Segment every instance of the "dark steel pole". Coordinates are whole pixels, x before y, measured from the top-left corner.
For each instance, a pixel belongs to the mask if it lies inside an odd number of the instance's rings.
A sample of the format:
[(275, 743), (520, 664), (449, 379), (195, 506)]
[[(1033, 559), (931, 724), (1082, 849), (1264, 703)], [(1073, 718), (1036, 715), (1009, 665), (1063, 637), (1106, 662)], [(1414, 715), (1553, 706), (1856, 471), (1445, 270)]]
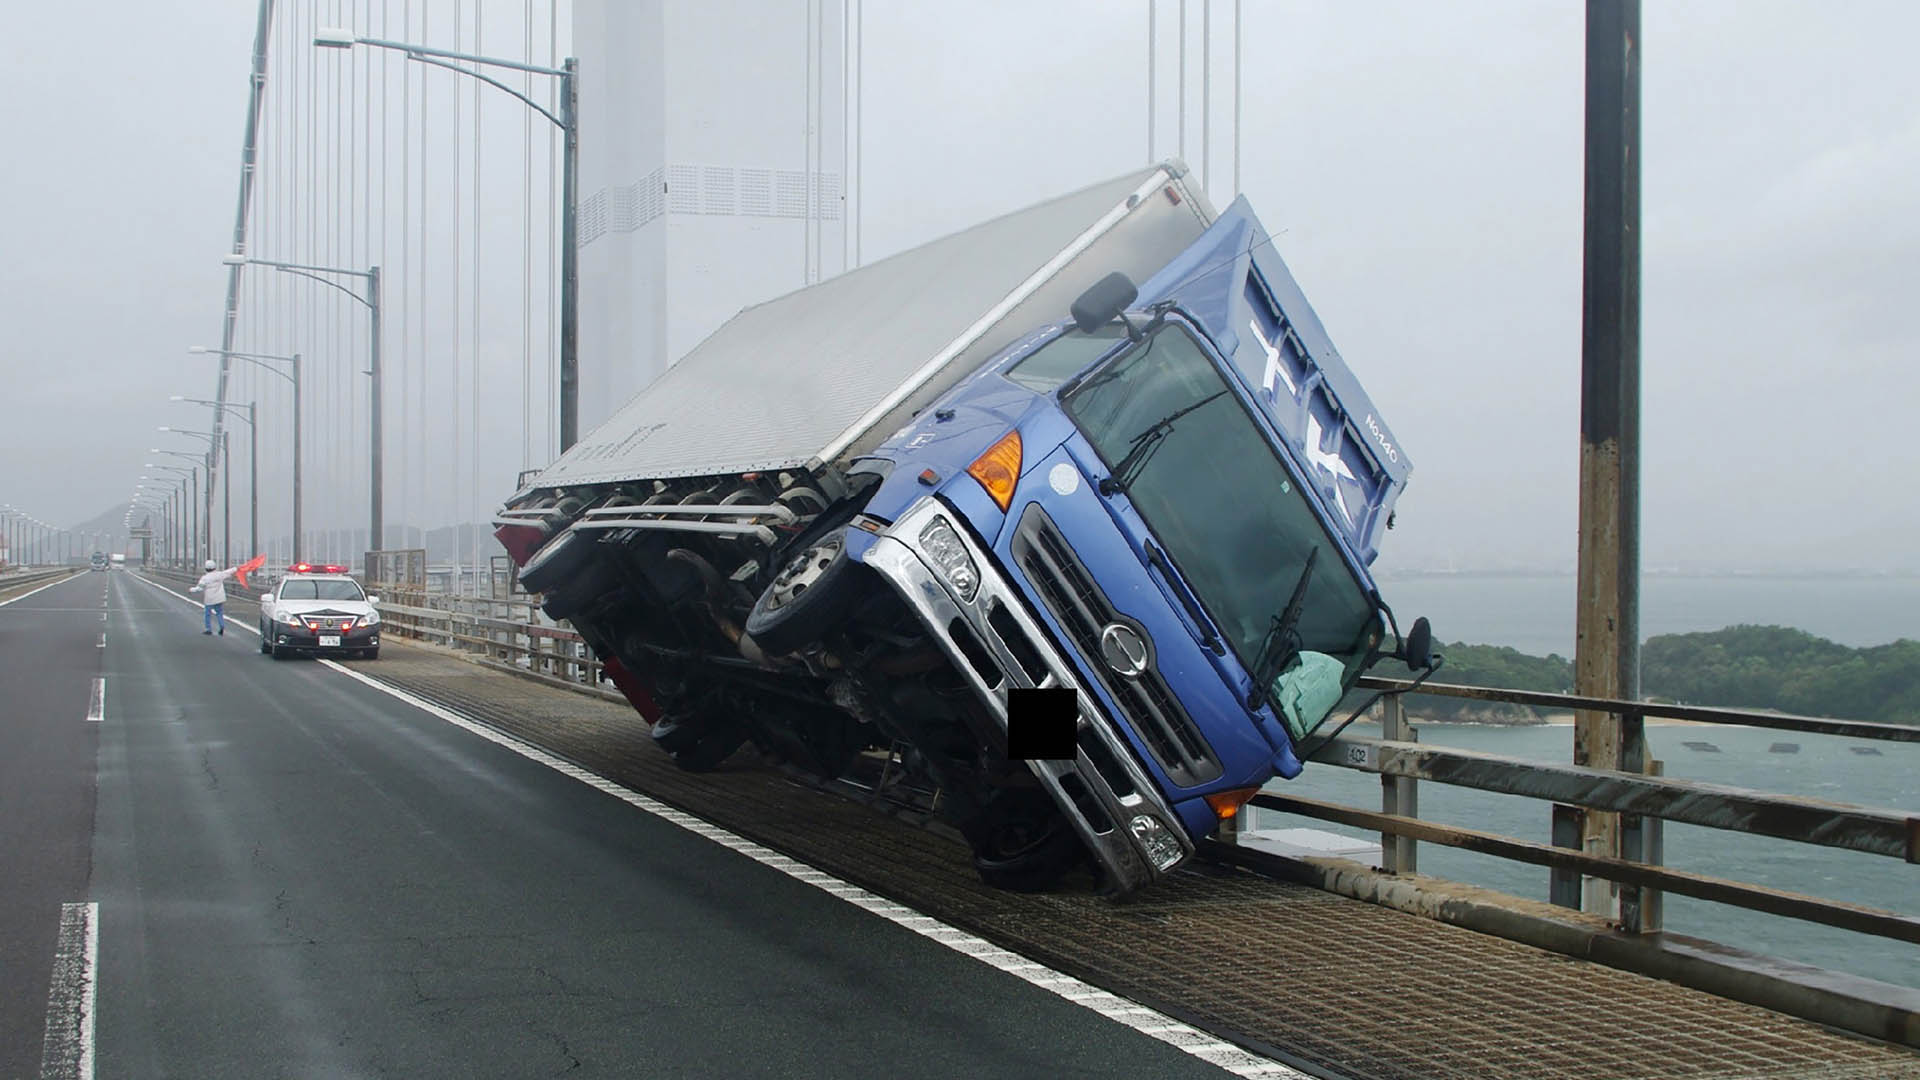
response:
[(249, 546), (247, 554), (251, 558), (260, 553), (258, 530), (258, 443), (257, 402), (249, 402), (247, 407), (250, 436), (250, 515)]
[(223, 429), (221, 433), (221, 467), (223, 495), (223, 541), (221, 561), (226, 566), (236, 565), (231, 558), (231, 469), (230, 446), (227, 431)]
[[(1632, 699), (1639, 696), (1639, 495), (1640, 167), (1639, 122), (1640, 25), (1638, 0), (1587, 0), (1581, 435), (1578, 592), (1574, 684), (1576, 694)], [(1574, 764), (1643, 772), (1645, 757), (1640, 717), (1581, 711), (1575, 719)], [(1582, 847), (1590, 855), (1621, 856), (1619, 815), (1589, 811), (1584, 816)], [(1611, 913), (1609, 883), (1589, 878), (1582, 905), (1590, 912)]]
[(383, 446), (381, 336), (381, 296), (380, 269), (377, 265), (370, 268), (367, 275), (371, 333), (370, 350), (370, 398), (371, 462), (369, 551), (384, 548), (383, 495)]
[(560, 102), (563, 148), (560, 365), (559, 448), (563, 453), (576, 443), (578, 435), (578, 279), (576, 231), (578, 131), (577, 98), (577, 60), (570, 57), (564, 60)]
[(303, 541), (302, 506), (302, 415), (301, 392), (302, 382), (300, 360), (300, 354), (296, 353), (291, 356), (291, 367), (293, 386), (293, 403), (292, 522), (293, 533), (292, 546), (292, 563), (302, 562)]

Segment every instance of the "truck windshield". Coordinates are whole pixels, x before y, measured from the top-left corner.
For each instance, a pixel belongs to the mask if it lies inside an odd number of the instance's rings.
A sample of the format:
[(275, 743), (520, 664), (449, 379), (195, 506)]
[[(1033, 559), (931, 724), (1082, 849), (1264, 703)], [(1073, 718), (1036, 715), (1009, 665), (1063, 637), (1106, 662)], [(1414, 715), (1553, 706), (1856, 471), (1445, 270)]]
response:
[(1284, 609), (1311, 552), (1321, 549), (1297, 627), (1302, 647), (1340, 659), (1349, 681), (1355, 676), (1377, 626), (1375, 609), (1278, 454), (1216, 367), (1184, 329), (1169, 324), (1139, 346), (1113, 360), (1068, 394), (1062, 405), (1111, 471), (1125, 463), (1124, 491), (1245, 666), (1252, 671), (1274, 617)]

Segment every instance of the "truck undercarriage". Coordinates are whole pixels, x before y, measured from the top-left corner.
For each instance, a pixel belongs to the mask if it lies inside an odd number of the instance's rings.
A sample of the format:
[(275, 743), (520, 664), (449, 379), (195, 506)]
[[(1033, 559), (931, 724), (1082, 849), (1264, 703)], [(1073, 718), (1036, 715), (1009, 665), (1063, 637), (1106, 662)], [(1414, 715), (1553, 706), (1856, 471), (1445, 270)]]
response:
[(859, 513), (877, 476), (853, 475), (842, 498), (830, 500), (801, 472), (653, 481), (537, 493), (503, 513), (507, 531), (547, 523), (564, 528), (543, 540), (520, 573), (526, 589), (544, 594), (547, 614), (570, 622), (596, 652), (642, 683), (654, 741), (683, 769), (713, 770), (744, 745), (821, 781), (850, 780), (937, 815), (967, 838), (984, 881), (999, 887), (1034, 890), (1051, 886), (1083, 860), (1080, 841), (1025, 763), (1007, 758), (1005, 732), (924, 626), (875, 573), (846, 555), (845, 530), (884, 525)]

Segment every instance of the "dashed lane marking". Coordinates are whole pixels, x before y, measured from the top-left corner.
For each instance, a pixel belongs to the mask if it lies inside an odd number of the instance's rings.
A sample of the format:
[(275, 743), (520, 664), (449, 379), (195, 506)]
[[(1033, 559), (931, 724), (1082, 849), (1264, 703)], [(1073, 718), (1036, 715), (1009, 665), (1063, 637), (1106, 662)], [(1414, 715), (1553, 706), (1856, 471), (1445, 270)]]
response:
[(93, 679), (89, 705), (86, 720), (90, 722), (103, 722), (105, 708), (106, 678), (102, 675)]
[(48, 997), (41, 1080), (90, 1080), (94, 1076), (96, 992), (98, 949), (98, 903), (63, 903)]

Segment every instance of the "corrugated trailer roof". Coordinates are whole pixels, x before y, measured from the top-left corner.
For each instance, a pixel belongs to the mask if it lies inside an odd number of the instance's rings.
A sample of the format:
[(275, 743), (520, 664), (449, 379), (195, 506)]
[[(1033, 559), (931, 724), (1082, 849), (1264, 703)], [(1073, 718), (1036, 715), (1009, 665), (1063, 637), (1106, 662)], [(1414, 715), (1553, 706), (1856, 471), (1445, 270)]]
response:
[[(1028, 329), (1064, 316), (1073, 296), (1110, 270), (1124, 270), (1141, 281), (1202, 231), (1212, 215), (1203, 201), (1176, 183), (1184, 168), (1172, 164), (1146, 169), (1006, 215), (742, 311), (688, 353), (536, 478), (530, 488), (787, 469), (845, 457), (876, 444), (910, 412)], [(1173, 182), (1173, 197), (1138, 201), (1133, 196)]]

